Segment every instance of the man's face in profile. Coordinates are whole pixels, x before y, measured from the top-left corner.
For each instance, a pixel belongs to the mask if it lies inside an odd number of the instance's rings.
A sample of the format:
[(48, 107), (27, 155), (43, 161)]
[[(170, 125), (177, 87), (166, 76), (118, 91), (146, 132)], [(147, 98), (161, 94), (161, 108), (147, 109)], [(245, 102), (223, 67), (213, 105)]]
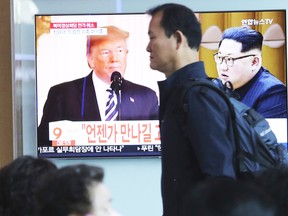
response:
[(88, 59), (90, 67), (94, 70), (95, 74), (102, 80), (107, 83), (110, 84), (110, 80), (111, 74), (115, 71), (116, 71), (120, 72), (123, 77), (126, 69), (127, 59), (127, 52), (128, 54), (127, 45), (125, 39), (109, 39), (111, 40), (100, 41), (102, 42), (98, 43), (92, 47), (91, 46), (91, 51), (88, 55)]

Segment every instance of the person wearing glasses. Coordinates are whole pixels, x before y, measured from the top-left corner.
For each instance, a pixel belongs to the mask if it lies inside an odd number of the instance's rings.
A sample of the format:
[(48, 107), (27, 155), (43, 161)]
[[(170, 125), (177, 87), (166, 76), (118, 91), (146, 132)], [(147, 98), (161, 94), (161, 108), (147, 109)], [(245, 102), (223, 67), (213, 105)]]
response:
[[(115, 26), (107, 26), (102, 28), (107, 30), (107, 35), (91, 35), (87, 36), (87, 42), (86, 46), (87, 52), (87, 62), (92, 71), (85, 77), (75, 80), (59, 84), (50, 88), (47, 99), (44, 106), (42, 118), (38, 128), (38, 146), (50, 146), (49, 135), (49, 122), (64, 120), (77, 121), (99, 121), (122, 120), (158, 120), (158, 99), (155, 91), (147, 87), (129, 81), (123, 78), (126, 70), (128, 52), (127, 41), (129, 33)], [(121, 83), (121, 87), (118, 88), (118, 96), (117, 101), (110, 96), (111, 77), (113, 72), (118, 72), (118, 84)], [(118, 112), (114, 112), (116, 109), (116, 104)]]
[(217, 65), (218, 76), (223, 82), (230, 81), (232, 84), (235, 92), (239, 95), (242, 102), (256, 110), (266, 118), (287, 118), (287, 87), (264, 67), (262, 65), (262, 60), (261, 53), (262, 49), (263, 37), (261, 33), (246, 26), (242, 26), (240, 27), (236, 27), (230, 28), (224, 31), (222, 38), (219, 44), (218, 52), (214, 54), (214, 59)]

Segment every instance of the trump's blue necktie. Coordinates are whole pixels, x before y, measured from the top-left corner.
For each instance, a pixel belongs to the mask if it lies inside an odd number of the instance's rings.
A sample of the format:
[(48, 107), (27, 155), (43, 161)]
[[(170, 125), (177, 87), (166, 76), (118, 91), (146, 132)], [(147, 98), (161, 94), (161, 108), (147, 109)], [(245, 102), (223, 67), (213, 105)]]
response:
[(118, 114), (117, 101), (117, 97), (114, 91), (112, 91), (112, 89), (105, 90), (109, 92), (108, 100), (106, 104), (105, 116), (105, 120), (108, 121), (112, 121), (117, 120)]

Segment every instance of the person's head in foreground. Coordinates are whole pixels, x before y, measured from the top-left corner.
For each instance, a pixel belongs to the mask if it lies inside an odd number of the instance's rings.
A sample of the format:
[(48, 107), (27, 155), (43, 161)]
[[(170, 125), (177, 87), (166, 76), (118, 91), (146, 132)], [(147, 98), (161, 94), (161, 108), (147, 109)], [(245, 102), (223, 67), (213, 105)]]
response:
[(104, 172), (102, 168), (98, 167), (81, 164), (79, 165), (73, 165), (64, 167), (60, 169), (44, 181), (37, 192), (38, 203), (38, 216), (115, 216), (119, 216), (119, 214), (114, 211), (111, 206), (111, 198), (108, 190), (103, 183)]
[(265, 193), (259, 188), (256, 185), (252, 186), (247, 183), (241, 182), (231, 178), (223, 176), (224, 177), (213, 177), (199, 184), (194, 188), (190, 190), (182, 206), (181, 212), (180, 216), (186, 216), (190, 215), (197, 216), (276, 216), (276, 208), (273, 201), (269, 195)]
[(46, 178), (49, 174), (57, 169), (56, 165), (50, 161), (46, 159), (39, 158), (35, 158), (31, 156), (20, 156), (7, 165), (0, 169), (0, 216), (32, 216), (35, 214), (36, 198), (35, 200), (36, 193), (36, 189), (42, 180)]

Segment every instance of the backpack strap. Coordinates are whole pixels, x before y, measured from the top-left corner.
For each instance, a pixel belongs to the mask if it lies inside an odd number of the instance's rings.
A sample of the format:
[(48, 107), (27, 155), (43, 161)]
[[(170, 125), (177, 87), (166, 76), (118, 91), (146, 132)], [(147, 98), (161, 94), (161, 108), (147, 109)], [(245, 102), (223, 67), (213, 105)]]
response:
[(214, 78), (213, 80), (212, 78), (212, 82), (220, 89), (229, 97), (231, 98), (235, 98), (236, 100), (240, 100), (240, 95), (237, 94), (234, 90), (233, 84), (229, 81), (227, 81), (223, 84), (222, 80), (218, 78)]
[[(241, 162), (243, 159), (243, 152), (240, 146), (239, 140), (239, 133), (237, 127), (235, 110), (233, 105), (230, 101), (229, 97), (226, 94), (224, 89), (228, 87), (224, 87), (220, 79), (221, 85), (219, 83), (215, 85), (214, 79), (208, 78), (209, 79), (199, 78), (192, 78), (187, 82), (185, 83), (180, 94), (180, 109), (184, 110), (184, 112), (188, 112), (187, 104), (185, 104), (185, 96), (189, 89), (195, 86), (201, 86), (206, 87), (213, 90), (219, 94), (223, 99), (226, 103), (228, 107), (231, 114), (232, 125), (233, 129), (234, 138), (236, 149), (236, 169), (235, 169), (237, 177), (239, 177), (242, 169), (243, 163)], [(203, 91), (205, 91), (204, 88)], [(231, 92), (233, 92), (232, 89)]]

